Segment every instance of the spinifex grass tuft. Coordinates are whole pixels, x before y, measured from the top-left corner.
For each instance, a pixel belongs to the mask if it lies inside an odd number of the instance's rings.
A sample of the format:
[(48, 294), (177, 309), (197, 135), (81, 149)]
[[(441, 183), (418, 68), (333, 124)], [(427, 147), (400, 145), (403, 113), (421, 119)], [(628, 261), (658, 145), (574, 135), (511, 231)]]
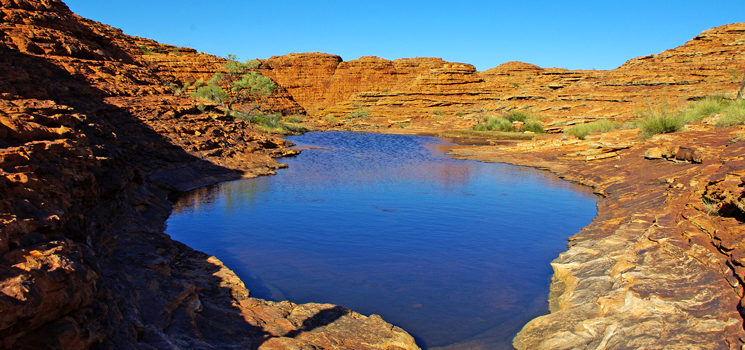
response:
[(741, 125), (745, 125), (745, 99), (738, 99), (736, 100), (730, 100), (727, 105), (723, 108), (722, 112), (723, 116), (719, 120), (716, 125), (720, 127), (725, 127)]
[(505, 131), (509, 132), (514, 130), (512, 122), (507, 119), (499, 117), (484, 117), (474, 128), (474, 130), (479, 131), (489, 131), (494, 130)]
[(679, 131), (683, 129), (686, 121), (682, 111), (678, 110), (672, 110), (666, 105), (662, 105), (655, 108), (650, 105), (647, 111), (643, 111), (638, 114), (643, 118), (635, 122), (635, 124), (641, 131), (641, 138), (646, 139), (655, 135), (665, 133), (671, 133)]
[(604, 119), (584, 124), (578, 124), (568, 128), (564, 129), (564, 132), (575, 136), (583, 140), (587, 135), (595, 133), (609, 132), (620, 128), (621, 124), (618, 122), (607, 120)]

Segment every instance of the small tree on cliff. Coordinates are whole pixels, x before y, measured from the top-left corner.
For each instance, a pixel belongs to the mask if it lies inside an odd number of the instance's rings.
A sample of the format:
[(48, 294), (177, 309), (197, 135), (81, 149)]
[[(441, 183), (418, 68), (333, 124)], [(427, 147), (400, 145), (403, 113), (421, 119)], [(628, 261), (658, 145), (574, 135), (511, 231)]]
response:
[[(276, 89), (276, 84), (270, 79), (253, 70), (259, 68), (260, 62), (255, 60), (242, 63), (236, 60), (236, 56), (228, 55), (228, 62), (223, 66), (224, 72), (218, 72), (203, 86), (199, 86), (193, 96), (207, 100), (222, 106), (226, 116), (231, 115), (245, 118), (255, 111), (260, 111), (262, 106)], [(236, 110), (233, 106), (240, 106), (240, 110)]]

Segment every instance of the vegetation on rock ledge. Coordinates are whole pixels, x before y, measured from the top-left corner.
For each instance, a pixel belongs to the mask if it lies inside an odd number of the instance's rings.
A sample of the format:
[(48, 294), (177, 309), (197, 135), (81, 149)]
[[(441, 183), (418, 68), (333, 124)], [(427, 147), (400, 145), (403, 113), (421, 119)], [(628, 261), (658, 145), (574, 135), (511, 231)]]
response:
[(512, 132), (527, 131), (535, 133), (543, 133), (544, 130), (540, 122), (536, 119), (531, 117), (528, 113), (520, 111), (513, 111), (501, 117), (483, 117), (481, 121), (478, 124), (474, 126), (473, 130), (478, 131), (495, 131)]
[(590, 134), (608, 132), (621, 128), (621, 123), (608, 120), (599, 120), (593, 122), (587, 123), (577, 124), (568, 128), (564, 129), (564, 133), (570, 134), (575, 136), (581, 139), (585, 139), (586, 136)]
[[(256, 60), (243, 63), (237, 61), (235, 55), (228, 55), (228, 61), (223, 67), (226, 72), (218, 72), (203, 86), (198, 86), (196, 92), (191, 96), (219, 104), (223, 109), (226, 116), (230, 115), (242, 118), (246, 118), (256, 111), (261, 111), (262, 106), (276, 89), (276, 84), (270, 79), (254, 71), (262, 64)], [(226, 87), (230, 93), (225, 90)]]
[(197, 89), (191, 96), (217, 104), (222, 108), (224, 115), (244, 120), (270, 133), (305, 132), (307, 128), (297, 123), (299, 117), (295, 116), (284, 121), (281, 113), (268, 113), (263, 110), (264, 105), (276, 90), (277, 86), (271, 79), (262, 75), (256, 71), (262, 64), (257, 60), (251, 60), (244, 63), (238, 62), (235, 55), (228, 55), (228, 62), (223, 65), (224, 72), (217, 72), (207, 83), (200, 79), (192, 85), (185, 83), (181, 88), (171, 87), (177, 96), (192, 86)]
[(685, 124), (699, 122), (707, 118), (713, 118), (707, 123), (712, 123), (719, 127), (727, 127), (745, 124), (745, 100), (741, 99), (729, 99), (722, 96), (710, 96), (689, 104), (684, 109), (671, 111), (667, 106), (663, 106), (656, 108), (650, 106), (648, 111), (639, 114), (644, 118), (634, 124), (642, 130), (642, 138), (647, 138), (657, 134), (676, 132), (682, 130)]

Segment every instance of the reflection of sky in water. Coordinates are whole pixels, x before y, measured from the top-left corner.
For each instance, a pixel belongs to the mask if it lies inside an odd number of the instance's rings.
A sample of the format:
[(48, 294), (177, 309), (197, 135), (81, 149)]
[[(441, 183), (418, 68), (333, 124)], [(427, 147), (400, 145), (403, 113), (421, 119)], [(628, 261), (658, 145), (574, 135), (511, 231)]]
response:
[(243, 278), (254, 297), (299, 302), (325, 302), (339, 304), (365, 314), (375, 313), (413, 333), (421, 345), (440, 346), (470, 338), (496, 328), (494, 348), (509, 344), (509, 340), (528, 319), (545, 312), (551, 269), (548, 263), (565, 249), (566, 239), (591, 221), (595, 214), (595, 198), (589, 190), (557, 179), (549, 174), (528, 168), (451, 159), (438, 150), (445, 145), (439, 138), (355, 133), (311, 133), (291, 139), (301, 147), (311, 147), (296, 157), (282, 160), (291, 166), (274, 176), (226, 183), (198, 189), (180, 198), (166, 232), (195, 248), (217, 256)]

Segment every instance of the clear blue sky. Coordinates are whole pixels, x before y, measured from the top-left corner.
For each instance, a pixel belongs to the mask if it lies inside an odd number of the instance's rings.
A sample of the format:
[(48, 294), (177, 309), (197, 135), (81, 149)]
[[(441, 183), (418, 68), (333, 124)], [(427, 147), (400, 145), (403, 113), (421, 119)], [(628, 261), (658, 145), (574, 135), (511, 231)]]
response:
[(473, 64), (480, 71), (514, 60), (532, 63), (544, 67), (560, 67), (572, 69), (612, 69), (634, 57), (657, 53), (683, 44), (704, 30), (726, 24), (745, 21), (745, 4), (738, 1), (657, 1), (653, 0), (631, 1), (442, 1), (309, 1), (149, 0), (107, 1), (95, 0), (65, 0), (72, 11), (82, 16), (123, 29), (126, 34), (150, 38), (162, 43), (195, 48), (200, 51), (220, 56), (234, 54), (243, 60), (293, 53), (317, 51), (339, 55), (346, 61), (369, 55), (392, 59), (407, 57), (440, 57), (446, 60)]

